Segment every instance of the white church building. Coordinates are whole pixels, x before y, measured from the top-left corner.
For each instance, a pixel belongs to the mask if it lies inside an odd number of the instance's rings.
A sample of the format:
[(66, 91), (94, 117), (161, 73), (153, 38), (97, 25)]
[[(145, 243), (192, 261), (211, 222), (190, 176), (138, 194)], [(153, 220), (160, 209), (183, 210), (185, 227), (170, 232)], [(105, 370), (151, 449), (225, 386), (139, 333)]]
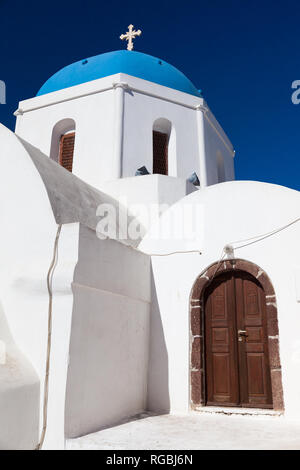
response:
[[(234, 148), (200, 92), (183, 73), (163, 60), (130, 49), (110, 52), (76, 62), (55, 73), (41, 88), (36, 97), (19, 102), (15, 133), (0, 125), (1, 170), (0, 175), (1, 253), (0, 278), (0, 449), (64, 449), (65, 440), (91, 433), (147, 410), (157, 413), (179, 413), (200, 412), (205, 407), (227, 410), (231, 407), (263, 413), (272, 411), (290, 419), (300, 420), (300, 192), (276, 185), (251, 181), (234, 181)], [(273, 155), (260, 155), (271, 160)]]

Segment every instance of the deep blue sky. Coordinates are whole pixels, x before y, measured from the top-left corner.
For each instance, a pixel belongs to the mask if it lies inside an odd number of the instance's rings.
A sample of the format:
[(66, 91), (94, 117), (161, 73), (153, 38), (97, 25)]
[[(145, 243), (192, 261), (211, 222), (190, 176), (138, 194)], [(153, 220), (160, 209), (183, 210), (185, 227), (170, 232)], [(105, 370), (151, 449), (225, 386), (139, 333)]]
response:
[(265, 181), (300, 189), (300, 105), (293, 105), (291, 101), (291, 83), (300, 78), (300, 0), (225, 0), (188, 0), (177, 2), (162, 0), (121, 0), (102, 1), (90, 0), (30, 1), (0, 0), (0, 42), (1, 56), (0, 79), (5, 81), (7, 86), (7, 105), (0, 105), (0, 122), (13, 129), (15, 120), (12, 114), (20, 100), (33, 97), (45, 81), (60, 68), (80, 59), (125, 47), (125, 43), (119, 40), (119, 34), (126, 32), (128, 24), (132, 23), (144, 32), (135, 42), (135, 49), (164, 59), (185, 73), (203, 93), (210, 107), (231, 140), (236, 150), (236, 178)]

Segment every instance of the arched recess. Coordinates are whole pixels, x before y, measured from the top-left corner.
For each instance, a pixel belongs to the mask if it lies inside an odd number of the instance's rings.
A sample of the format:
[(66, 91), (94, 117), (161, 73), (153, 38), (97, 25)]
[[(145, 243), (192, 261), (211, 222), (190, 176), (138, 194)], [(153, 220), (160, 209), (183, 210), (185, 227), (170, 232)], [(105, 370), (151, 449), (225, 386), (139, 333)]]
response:
[(218, 183), (221, 183), (226, 181), (225, 174), (224, 158), (221, 152), (221, 151), (218, 150), (217, 153), (217, 167)]
[(152, 132), (153, 140), (152, 138), (153, 146), (153, 173), (163, 174), (173, 176), (177, 176), (176, 146), (176, 138), (174, 126), (172, 124), (168, 119), (162, 118), (154, 120)]
[(282, 381), (281, 367), (279, 351), (279, 336), (276, 297), (271, 281), (265, 272), (258, 266), (248, 261), (241, 259), (235, 259), (222, 262), (221, 265), (215, 263), (203, 272), (196, 280), (193, 286), (190, 297), (190, 395), (191, 407), (194, 409), (200, 406), (205, 406), (206, 401), (205, 390), (204, 321), (204, 304), (203, 299), (206, 288), (211, 284), (215, 276), (225, 272), (233, 271), (241, 271), (250, 274), (259, 282), (263, 289), (266, 299), (267, 330), (272, 393), (274, 410), (282, 411), (284, 407)]
[[(76, 125), (74, 119), (66, 118), (56, 123), (53, 129), (52, 133), (50, 153), (50, 158), (61, 164), (70, 171), (72, 171), (73, 157), (74, 146)], [(70, 136), (71, 144), (71, 148), (68, 153), (67, 157), (69, 161), (66, 166), (62, 160), (62, 147), (64, 143), (63, 141), (68, 134)]]

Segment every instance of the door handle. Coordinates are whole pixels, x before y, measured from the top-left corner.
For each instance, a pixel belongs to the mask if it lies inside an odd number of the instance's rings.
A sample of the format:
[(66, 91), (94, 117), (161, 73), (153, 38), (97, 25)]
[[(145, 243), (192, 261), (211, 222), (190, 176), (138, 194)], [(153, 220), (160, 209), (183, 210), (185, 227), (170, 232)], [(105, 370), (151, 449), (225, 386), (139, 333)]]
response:
[(238, 341), (241, 342), (243, 341), (243, 336), (245, 339), (248, 335), (246, 330), (238, 330)]
[(247, 331), (245, 330), (238, 330), (238, 334), (241, 336), (248, 336)]

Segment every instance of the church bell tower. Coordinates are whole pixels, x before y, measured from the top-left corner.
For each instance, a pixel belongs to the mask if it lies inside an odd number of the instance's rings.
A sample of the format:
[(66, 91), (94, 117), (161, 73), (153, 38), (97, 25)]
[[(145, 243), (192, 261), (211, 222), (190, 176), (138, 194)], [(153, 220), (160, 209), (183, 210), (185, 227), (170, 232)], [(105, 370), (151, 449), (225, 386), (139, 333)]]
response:
[(127, 49), (110, 52), (76, 62), (61, 69), (46, 81), (35, 97), (21, 102), (17, 111), (16, 133), (83, 180), (97, 188), (106, 182), (121, 178), (132, 177), (141, 169), (146, 173), (155, 173), (186, 179), (196, 173), (200, 187), (234, 179), (233, 148), (228, 138), (208, 107), (201, 93), (184, 74), (164, 60), (133, 50), (133, 39), (142, 33), (131, 25), (127, 33), (120, 37), (128, 41)]

